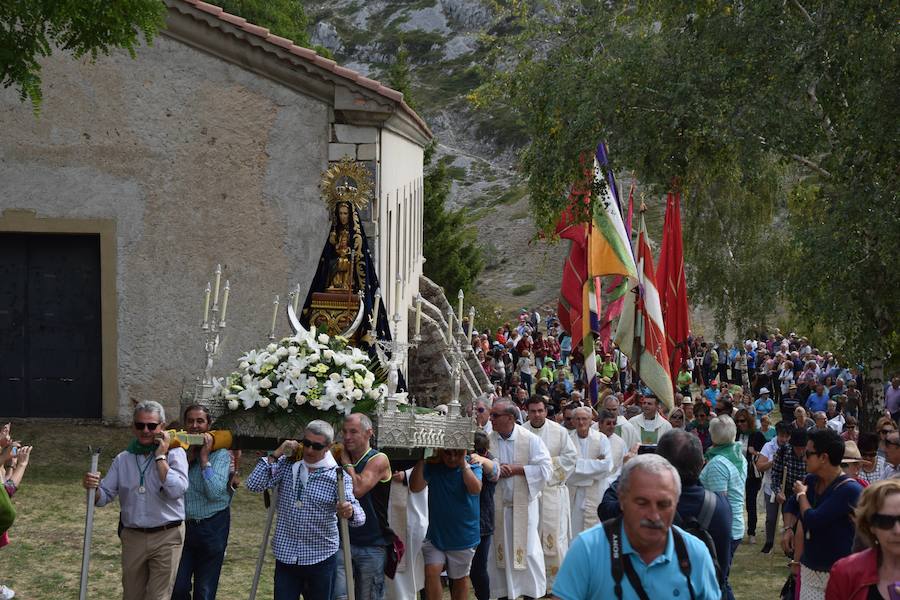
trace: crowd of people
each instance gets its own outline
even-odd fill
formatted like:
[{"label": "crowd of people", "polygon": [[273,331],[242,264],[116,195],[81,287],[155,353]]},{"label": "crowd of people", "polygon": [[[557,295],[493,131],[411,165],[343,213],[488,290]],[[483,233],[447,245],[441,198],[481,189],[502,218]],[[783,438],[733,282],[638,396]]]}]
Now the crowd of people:
[{"label": "crowd of people", "polygon": [[[634,377],[626,358],[613,347],[596,359],[599,392],[594,400],[586,390],[584,357],[552,320],[524,312],[516,325],[472,335],[472,344],[495,388],[471,404],[477,428],[473,451],[437,449],[432,457],[417,461],[392,461],[376,447],[372,420],[357,412],[345,419],[339,432],[323,420],[310,422],[300,440],[287,440],[257,459],[243,485],[251,492],[275,491],[274,599],[343,600],[351,569],[355,599],[442,599],[446,582],[453,600],[476,599],[557,597],[563,599],[682,597],[694,599],[735,598],[731,585],[733,560],[741,545],[764,554],[783,552],[792,563],[781,597],[829,600],[895,598],[900,590],[900,400],[900,376],[886,386],[884,414],[873,431],[862,427],[864,372],[810,346],[806,338],[774,332],[731,345],[692,340],[690,357],[675,378],[674,405],[668,406]],[[215,599],[229,535],[231,502],[237,485],[235,455],[228,449],[217,449],[207,407],[193,404],[181,414],[187,432],[202,435],[205,444],[184,448],[170,441],[164,407],[148,400],[134,406],[131,444],[115,458],[106,473],[85,473],[82,485],[94,492],[97,507],[119,501],[123,597],[128,600]],[[8,424],[0,433],[0,457],[7,500],[21,481],[31,449],[12,441]],[[349,524],[349,564],[345,564],[339,525],[341,518]],[[0,586],[1,597],[12,598],[13,591]]]}]

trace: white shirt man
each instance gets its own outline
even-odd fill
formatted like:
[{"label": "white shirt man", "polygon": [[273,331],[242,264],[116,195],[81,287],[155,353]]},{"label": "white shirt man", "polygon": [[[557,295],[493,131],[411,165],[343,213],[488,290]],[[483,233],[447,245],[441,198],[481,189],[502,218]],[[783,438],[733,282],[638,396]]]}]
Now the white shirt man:
[{"label": "white shirt man", "polygon": [[509,401],[497,401],[491,409],[491,417],[494,431],[489,435],[490,449],[499,464],[500,477],[495,492],[495,528],[491,555],[488,559],[488,570],[491,586],[491,597],[503,597],[516,598],[520,596],[541,597],[547,592],[544,558],[538,529],[540,520],[539,497],[552,474],[552,460],[542,440],[514,422],[518,409]]},{"label": "white shirt man", "polygon": [[625,455],[629,449],[623,439],[615,433],[616,423],[616,415],[604,409],[600,411],[598,422],[598,431],[606,435],[611,447],[611,452],[610,457],[612,460],[611,470],[609,474],[602,483],[600,493],[601,500],[606,490],[613,482],[617,480],[621,471],[623,464]]},{"label": "white shirt man", "polygon": [[570,478],[568,487],[571,506],[573,534],[577,536],[581,531],[598,523],[597,508],[602,498],[600,490],[604,481],[612,470],[611,446],[605,434],[591,429],[591,409],[587,407],[580,407],[575,410],[574,418],[576,429],[569,433],[578,451],[578,457],[575,472]]},{"label": "white shirt man", "polygon": [[552,588],[552,584],[565,556],[572,535],[570,529],[569,495],[566,486],[566,482],[574,471],[577,459],[577,451],[566,429],[560,425],[547,419],[546,405],[541,398],[534,396],[527,402],[528,420],[522,427],[540,438],[547,448],[550,455],[552,468],[551,477],[545,486],[540,499],[540,523],[539,528],[543,550],[548,590]]},{"label": "white shirt man", "polygon": [[658,413],[658,398],[651,396],[646,396],[641,401],[642,414],[636,416],[630,419],[630,423],[636,428],[639,434],[641,444],[655,445],[660,437],[672,429],[672,425]]}]

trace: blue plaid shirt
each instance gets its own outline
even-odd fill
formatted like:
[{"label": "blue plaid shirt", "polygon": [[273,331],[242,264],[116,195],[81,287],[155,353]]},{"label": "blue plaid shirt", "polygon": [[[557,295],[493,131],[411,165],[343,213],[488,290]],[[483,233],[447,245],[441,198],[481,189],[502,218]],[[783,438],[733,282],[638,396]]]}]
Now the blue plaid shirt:
[{"label": "blue plaid shirt", "polygon": [[219,449],[209,454],[209,466],[202,470],[199,458],[189,465],[188,476],[189,486],[185,496],[185,513],[188,520],[206,519],[227,508],[230,504],[232,495],[229,489],[229,478],[232,461],[230,451],[226,449]]},{"label": "blue plaid shirt", "polygon": [[[278,485],[277,520],[272,546],[274,557],[282,563],[298,565],[311,565],[321,562],[335,554],[339,546],[338,522],[335,511],[337,502],[336,473],[334,468],[317,469],[309,475],[306,485],[294,480],[292,468],[293,462],[282,456],[272,465],[265,457],[261,458],[246,481],[247,489],[256,493]],[[365,524],[365,513],[353,494],[351,477],[344,477],[345,497],[353,506],[353,515],[349,521],[350,526],[355,527]]]}]

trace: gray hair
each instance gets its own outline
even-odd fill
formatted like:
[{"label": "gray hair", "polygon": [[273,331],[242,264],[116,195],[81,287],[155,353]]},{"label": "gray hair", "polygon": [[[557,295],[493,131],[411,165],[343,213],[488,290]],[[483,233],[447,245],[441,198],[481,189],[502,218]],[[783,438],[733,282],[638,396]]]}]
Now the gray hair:
[{"label": "gray hair", "polygon": [[632,458],[624,464],[619,479],[618,490],[620,498],[624,497],[627,493],[628,488],[633,471],[640,470],[649,474],[660,475],[664,473],[668,473],[672,479],[676,490],[676,502],[681,493],[681,479],[678,471],[668,460],[656,454],[643,454]]},{"label": "gray hair", "polygon": [[165,423],[166,419],[165,415],[165,411],[162,405],[155,401],[149,400],[147,401],[142,401],[136,404],[133,411],[133,417],[137,416],[138,413],[142,412],[153,413],[157,414],[161,423]]},{"label": "gray hair", "polygon": [[816,411],[813,415],[813,420],[815,420],[819,418],[822,418],[827,420],[827,414],[824,412],[820,411]]},{"label": "gray hair", "polygon": [[579,406],[573,410],[573,416],[581,414],[586,414],[590,420],[593,416],[592,410],[588,407],[584,406]]},{"label": "gray hair", "polygon": [[502,413],[507,414],[515,418],[520,417],[519,409],[511,401],[507,400],[502,400],[494,404],[494,408],[496,408]]},{"label": "gray hair", "polygon": [[366,414],[362,413],[353,413],[347,418],[354,417],[358,420],[359,424],[364,431],[373,431],[373,425],[371,420]]},{"label": "gray hair", "polygon": [[711,419],[709,423],[709,430],[712,442],[715,445],[727,444],[735,442],[737,431],[735,421],[729,416],[723,414]]},{"label": "gray hair", "polygon": [[480,402],[487,408],[491,408],[493,403],[489,394],[484,394],[476,399],[476,403]]},{"label": "gray hair", "polygon": [[304,431],[307,432],[325,437],[326,443],[330,445],[334,439],[334,431],[332,425],[322,420],[313,420],[307,424]]}]

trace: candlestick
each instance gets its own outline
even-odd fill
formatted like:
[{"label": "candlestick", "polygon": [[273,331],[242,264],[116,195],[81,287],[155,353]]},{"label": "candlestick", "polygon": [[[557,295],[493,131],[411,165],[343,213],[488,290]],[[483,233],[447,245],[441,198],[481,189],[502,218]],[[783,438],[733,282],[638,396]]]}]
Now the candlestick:
[{"label": "candlestick", "polygon": [[215,275],[215,282],[213,298],[213,309],[216,310],[218,306],[219,294],[220,286],[220,282],[222,271],[221,264],[217,264]]},{"label": "candlestick", "polygon": [[209,306],[210,302],[211,287],[208,281],[205,291],[204,310],[204,314],[202,326],[204,328],[208,327]]},{"label": "candlestick", "polygon": [[381,298],[380,288],[375,292],[374,296],[372,312],[370,316],[370,324],[373,331],[377,329],[377,321]]},{"label": "candlestick", "polygon": [[471,340],[474,330],[475,307],[471,305],[469,313],[469,323],[468,338],[471,342]]},{"label": "candlestick", "polygon": [[421,324],[422,308],[422,297],[419,293],[416,298],[416,307],[415,330],[415,338],[420,337]]},{"label": "candlestick", "polygon": [[280,296],[276,295],[273,304],[273,311],[272,322],[269,337],[270,339],[274,339],[275,335],[275,330],[278,312],[279,302],[279,297]]},{"label": "candlestick", "polygon": [[448,311],[448,317],[447,340],[448,344],[452,345],[453,341],[453,313],[452,309]]},{"label": "candlestick", "polygon": [[221,314],[219,327],[225,328],[227,306],[230,292],[230,284],[229,280],[226,280],[224,290],[223,300],[221,310]]},{"label": "candlestick", "polygon": [[297,312],[299,304],[300,288],[300,284],[298,283],[294,291],[293,308],[296,315],[296,311]]},{"label": "candlestick", "polygon": [[458,293],[458,308],[457,317],[461,325],[463,315],[463,308],[464,294],[461,288]]}]

